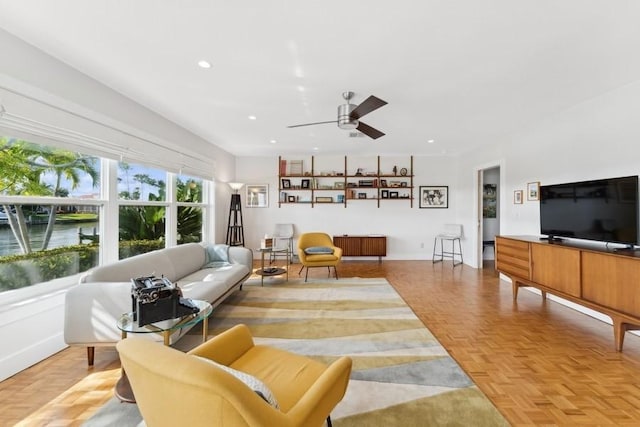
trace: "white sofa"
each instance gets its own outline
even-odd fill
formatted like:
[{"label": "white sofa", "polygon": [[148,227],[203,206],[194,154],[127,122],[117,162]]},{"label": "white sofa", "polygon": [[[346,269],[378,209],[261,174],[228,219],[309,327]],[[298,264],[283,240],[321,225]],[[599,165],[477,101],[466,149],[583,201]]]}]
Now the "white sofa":
[{"label": "white sofa", "polygon": [[[121,338],[121,332],[116,325],[117,319],[123,314],[131,311],[131,279],[148,275],[164,276],[182,289],[184,297],[208,301],[215,307],[237,289],[241,289],[242,285],[251,275],[253,254],[249,249],[242,247],[226,247],[226,245],[202,245],[195,242],[174,247],[158,250],[121,260],[111,264],[96,267],[86,272],[80,279],[80,283],[67,292],[65,302],[65,318],[64,337],[66,344],[87,346],[88,364],[93,365],[95,346],[114,346]],[[172,333],[171,343],[175,342],[187,332],[189,328],[184,328]],[[228,262],[211,262],[212,258],[220,260],[221,253],[228,256]],[[161,341],[163,336],[154,334],[143,335]]]}]

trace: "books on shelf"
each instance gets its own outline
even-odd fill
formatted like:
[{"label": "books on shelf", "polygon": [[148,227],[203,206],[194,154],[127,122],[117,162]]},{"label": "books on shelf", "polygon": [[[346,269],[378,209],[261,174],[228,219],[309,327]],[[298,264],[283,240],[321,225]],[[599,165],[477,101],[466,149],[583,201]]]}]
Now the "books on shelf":
[{"label": "books on shelf", "polygon": [[280,159],[279,172],[280,176],[303,176],[303,160],[290,160]]}]

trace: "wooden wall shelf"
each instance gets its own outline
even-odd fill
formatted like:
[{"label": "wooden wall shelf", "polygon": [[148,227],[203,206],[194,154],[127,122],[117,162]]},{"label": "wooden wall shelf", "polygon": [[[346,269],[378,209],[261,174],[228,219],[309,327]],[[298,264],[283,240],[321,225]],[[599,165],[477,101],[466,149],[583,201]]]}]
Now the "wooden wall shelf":
[{"label": "wooden wall shelf", "polygon": [[408,157],[408,165],[398,167],[394,166],[395,174],[381,168],[381,157],[377,156],[377,167],[375,172],[365,172],[357,175],[355,167],[350,174],[347,155],[344,159],[344,164],[331,174],[321,173],[315,169],[315,157],[311,156],[309,169],[303,169],[303,162],[293,161],[295,164],[287,164],[288,160],[279,157],[278,161],[279,201],[278,206],[290,204],[309,204],[313,207],[318,204],[326,205],[337,204],[347,207],[347,203],[367,201],[376,201],[378,207],[385,201],[409,201],[410,207],[413,207],[414,176],[413,171],[413,156]]}]

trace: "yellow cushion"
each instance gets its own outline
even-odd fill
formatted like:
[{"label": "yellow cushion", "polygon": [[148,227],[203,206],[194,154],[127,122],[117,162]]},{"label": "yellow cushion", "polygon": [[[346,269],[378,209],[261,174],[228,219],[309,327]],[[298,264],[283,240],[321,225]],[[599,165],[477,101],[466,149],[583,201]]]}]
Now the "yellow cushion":
[{"label": "yellow cushion", "polygon": [[[257,345],[231,364],[232,368],[248,373],[260,379],[270,388],[276,397],[283,412],[287,412],[321,375],[327,368],[327,366],[308,358],[270,347]],[[278,363],[272,362],[278,359]]]}]

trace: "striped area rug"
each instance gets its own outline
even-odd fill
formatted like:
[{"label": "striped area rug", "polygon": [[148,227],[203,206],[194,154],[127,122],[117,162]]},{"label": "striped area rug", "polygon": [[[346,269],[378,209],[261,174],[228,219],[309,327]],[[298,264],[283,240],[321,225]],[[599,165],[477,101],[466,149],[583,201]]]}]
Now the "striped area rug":
[{"label": "striped area rug", "polygon": [[[216,309],[209,323],[210,334],[216,334],[238,323],[248,324],[257,343],[278,347],[328,363],[343,354],[353,358],[353,370],[345,398],[331,413],[334,427],[368,426],[508,426],[507,422],[433,336],[385,279],[352,279],[310,280],[306,283],[299,279],[269,283],[261,288],[259,280],[248,280],[241,292],[236,293]],[[201,337],[197,327],[175,345],[184,350],[199,344]]]}]

